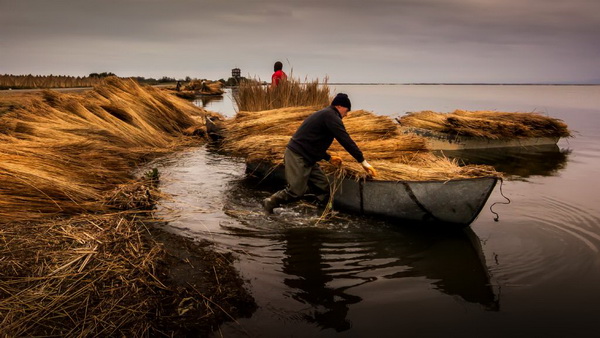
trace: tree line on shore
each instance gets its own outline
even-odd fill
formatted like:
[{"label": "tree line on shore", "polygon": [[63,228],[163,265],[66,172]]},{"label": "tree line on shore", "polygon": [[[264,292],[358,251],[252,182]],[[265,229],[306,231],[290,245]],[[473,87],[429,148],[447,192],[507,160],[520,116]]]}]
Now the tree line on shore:
[{"label": "tree line on shore", "polygon": [[[92,73],[87,76],[82,77],[78,76],[52,75],[16,75],[8,74],[0,75],[0,90],[19,89],[65,88],[72,88],[91,87],[100,83],[104,78],[117,75],[111,72],[104,72],[100,73]],[[189,75],[183,79],[179,79],[165,76],[160,79],[139,77],[129,77],[142,84],[154,85],[179,82],[189,82],[193,80]],[[234,86],[238,84],[239,80],[244,80],[245,78],[238,79],[232,78],[226,79],[221,79],[217,80],[227,86]]]}]

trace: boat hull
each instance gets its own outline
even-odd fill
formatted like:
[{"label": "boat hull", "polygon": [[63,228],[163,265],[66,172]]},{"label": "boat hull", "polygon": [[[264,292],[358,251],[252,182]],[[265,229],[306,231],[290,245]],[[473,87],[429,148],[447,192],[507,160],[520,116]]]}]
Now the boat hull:
[{"label": "boat hull", "polygon": [[510,147],[526,147],[539,146],[556,145],[561,137],[534,137],[506,139],[490,139],[486,138],[452,135],[420,128],[408,127],[401,127],[400,130],[406,134],[415,134],[426,138],[428,150],[451,150],[474,149],[499,148]]},{"label": "boat hull", "polygon": [[[487,201],[497,182],[498,177],[484,177],[478,178],[441,181],[357,181],[345,178],[339,185],[334,195],[334,206],[341,210],[354,213],[378,216],[416,223],[441,224],[450,225],[456,227],[465,227],[472,223],[477,217]],[[284,181],[283,167],[273,170],[266,165],[247,163],[247,171],[257,176],[280,181]]]}]

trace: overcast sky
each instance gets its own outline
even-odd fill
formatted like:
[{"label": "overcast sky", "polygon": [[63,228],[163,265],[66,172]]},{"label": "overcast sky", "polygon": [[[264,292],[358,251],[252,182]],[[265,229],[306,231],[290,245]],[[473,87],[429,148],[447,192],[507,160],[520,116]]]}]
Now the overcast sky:
[{"label": "overcast sky", "polygon": [[94,72],[112,72],[120,76],[129,76],[221,79],[230,77],[232,67],[240,67],[243,76],[270,81],[273,63],[281,59],[288,74],[292,68],[294,77],[308,80],[329,78],[329,82],[419,83],[423,82],[478,83],[600,83],[600,0],[237,0],[0,0],[0,74],[24,74],[84,76]]}]

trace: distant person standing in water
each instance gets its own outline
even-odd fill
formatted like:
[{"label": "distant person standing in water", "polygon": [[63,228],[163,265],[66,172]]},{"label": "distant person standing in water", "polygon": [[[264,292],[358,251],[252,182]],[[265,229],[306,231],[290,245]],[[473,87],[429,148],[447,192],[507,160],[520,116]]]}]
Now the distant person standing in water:
[{"label": "distant person standing in water", "polygon": [[271,87],[271,88],[275,88],[279,85],[280,81],[285,80],[287,79],[287,75],[282,71],[283,66],[282,62],[278,61],[274,63],[274,72],[272,76]]}]

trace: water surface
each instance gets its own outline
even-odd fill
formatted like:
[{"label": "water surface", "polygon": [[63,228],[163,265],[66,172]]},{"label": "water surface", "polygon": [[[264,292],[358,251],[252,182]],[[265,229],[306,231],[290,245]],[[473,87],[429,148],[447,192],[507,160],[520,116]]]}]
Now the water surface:
[{"label": "water surface", "polygon": [[[597,332],[597,305],[600,298],[600,210],[598,206],[600,159],[600,86],[420,86],[398,85],[347,85],[332,86],[332,92],[347,92],[355,109],[364,109],[395,117],[410,111],[429,110],[445,112],[457,109],[540,112],[564,120],[575,133],[575,138],[561,140],[556,147],[453,153],[467,162],[492,164],[507,175],[504,184],[496,187],[486,206],[467,231],[451,233],[413,228],[399,222],[342,214],[328,222],[319,221],[320,212],[308,204],[283,207],[272,217],[264,217],[259,201],[278,187],[245,177],[243,160],[224,156],[206,147],[189,150],[154,163],[162,173],[162,190],[174,195],[161,203],[158,214],[170,221],[167,230],[187,236],[212,240],[218,250],[233,251],[238,259],[235,263],[260,307],[252,316],[221,326],[223,336],[274,337],[360,337],[376,335],[386,337],[407,336],[533,336],[556,337],[588,336]],[[207,108],[233,117],[234,110],[229,93],[221,102],[206,103]],[[511,204],[501,195],[500,188]]]}]

